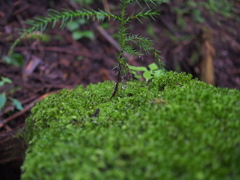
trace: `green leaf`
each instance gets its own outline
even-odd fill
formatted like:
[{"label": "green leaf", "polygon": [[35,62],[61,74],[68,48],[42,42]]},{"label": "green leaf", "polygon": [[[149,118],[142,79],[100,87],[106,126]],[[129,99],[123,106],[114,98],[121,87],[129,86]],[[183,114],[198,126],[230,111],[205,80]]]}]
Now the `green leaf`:
[{"label": "green leaf", "polygon": [[16,106],[17,110],[23,110],[23,109],[22,105],[20,101],[14,98],[9,98],[12,102],[12,104]]},{"label": "green leaf", "polygon": [[86,19],[80,18],[82,19],[80,19],[77,21],[79,25],[83,25],[87,23]]},{"label": "green leaf", "polygon": [[146,80],[147,81],[153,78],[152,73],[149,71],[145,71],[143,74],[143,76]]},{"label": "green leaf", "polygon": [[4,61],[8,64],[19,67],[22,67],[24,63],[24,60],[23,55],[16,53],[12,53],[11,55],[5,56],[3,58]]},{"label": "green leaf", "polygon": [[151,70],[155,70],[159,69],[157,65],[155,64],[157,63],[151,63],[149,66],[149,67]]},{"label": "green leaf", "polygon": [[83,36],[82,32],[80,31],[75,31],[72,33],[72,37],[74,40],[78,40],[82,38]]},{"label": "green leaf", "polygon": [[6,99],[6,94],[5,93],[1,93],[0,96],[0,108],[1,110],[4,106],[6,102],[7,98]]},{"label": "green leaf", "polygon": [[1,77],[2,81],[5,83],[12,83],[12,80],[6,77]]},{"label": "green leaf", "polygon": [[153,71],[154,78],[155,77],[159,77],[165,74],[167,72],[163,70],[155,70],[157,71]]},{"label": "green leaf", "polygon": [[89,39],[93,40],[94,39],[94,35],[93,31],[83,31],[82,34],[83,32],[83,37],[89,38]]},{"label": "green leaf", "polygon": [[91,31],[75,31],[72,33],[72,37],[74,40],[78,40],[85,37],[86,38],[93,39],[94,37],[94,33]]},{"label": "green leaf", "polygon": [[9,91],[9,93],[12,94],[16,91],[19,90],[21,90],[21,87],[17,86],[19,87],[11,88]]},{"label": "green leaf", "polygon": [[136,71],[144,71],[144,72],[148,71],[146,67],[139,67],[128,65],[129,69]]},{"label": "green leaf", "polygon": [[75,21],[71,21],[73,22],[69,22],[67,25],[67,28],[71,31],[77,30],[79,27],[79,23]]},{"label": "green leaf", "polygon": [[131,72],[133,73],[134,77],[140,80],[141,78],[140,74],[139,76],[136,71]]}]

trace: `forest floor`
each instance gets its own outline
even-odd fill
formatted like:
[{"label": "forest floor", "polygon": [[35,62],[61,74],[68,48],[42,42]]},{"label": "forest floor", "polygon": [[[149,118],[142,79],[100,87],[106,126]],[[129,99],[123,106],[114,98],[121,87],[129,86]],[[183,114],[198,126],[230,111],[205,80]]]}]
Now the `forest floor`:
[{"label": "forest floor", "polygon": [[[74,31],[69,28],[59,30],[58,26],[43,33],[45,40],[26,38],[14,48],[14,52],[24,56],[17,58],[17,62],[24,61],[21,67],[5,62],[3,57],[7,55],[11,45],[19,36],[18,28],[24,29],[28,26],[22,22],[37,16],[46,16],[48,9],[60,10],[65,9],[81,9],[83,6],[70,0],[42,0],[38,1],[28,0],[1,0],[0,5],[0,77],[7,77],[13,81],[0,87],[0,93],[5,92],[7,96],[20,100],[24,110],[17,111],[9,100],[0,113],[0,177],[7,179],[19,179],[20,171],[20,166],[23,160],[25,147],[19,140],[12,138],[20,128],[24,127],[25,120],[29,115],[34,103],[59,90],[65,88],[71,89],[79,85],[86,86],[91,83],[96,83],[108,80],[112,81],[116,79],[116,74],[113,69],[116,62],[117,44],[112,38],[116,38],[118,24],[113,21],[98,23],[92,21],[84,22],[79,26],[79,30],[89,32],[94,35],[90,38],[86,37],[76,40],[73,36]],[[161,51],[162,61],[166,64],[164,69],[190,73],[195,77],[219,87],[235,88],[240,90],[240,38],[239,34],[240,24],[240,1],[230,1],[227,5],[220,1],[218,7],[203,3],[199,0],[189,1],[173,0],[168,3],[164,3],[156,9],[161,9],[160,16],[151,21],[144,20],[140,22],[134,19],[130,25],[129,33],[138,34],[153,40],[156,49]],[[104,9],[109,10],[113,13],[119,13],[119,0],[100,0],[90,4],[84,4],[86,9]],[[145,56],[141,58],[129,58],[129,64],[136,66],[146,66],[155,61],[153,57]],[[136,6],[128,7],[128,14],[137,11]]]}]

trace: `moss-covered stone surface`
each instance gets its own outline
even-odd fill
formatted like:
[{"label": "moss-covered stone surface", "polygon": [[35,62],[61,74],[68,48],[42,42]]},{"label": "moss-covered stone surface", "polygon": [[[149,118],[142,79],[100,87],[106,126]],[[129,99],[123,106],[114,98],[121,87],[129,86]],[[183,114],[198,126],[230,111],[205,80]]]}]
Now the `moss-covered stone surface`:
[{"label": "moss-covered stone surface", "polygon": [[86,88],[80,86],[70,91],[64,90],[48,97],[36,105],[32,110],[32,115],[27,119],[25,135],[29,145],[25,161],[22,167],[22,180],[86,180],[90,179],[99,180],[113,179],[140,180],[149,180],[153,179],[172,180],[240,180],[240,92],[232,89],[217,88],[192,79],[190,75],[168,72],[164,76],[154,79],[151,83],[129,82],[127,88],[119,91],[116,97],[109,101],[113,88],[113,82],[100,83],[96,85],[90,85]]}]

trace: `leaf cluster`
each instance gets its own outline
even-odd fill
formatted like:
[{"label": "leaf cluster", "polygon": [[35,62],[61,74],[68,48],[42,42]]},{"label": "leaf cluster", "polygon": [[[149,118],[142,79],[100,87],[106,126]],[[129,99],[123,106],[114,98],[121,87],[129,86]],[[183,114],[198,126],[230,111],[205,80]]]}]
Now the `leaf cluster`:
[{"label": "leaf cluster", "polygon": [[142,77],[138,75],[137,72],[143,72],[142,76],[143,76],[143,77],[146,81],[147,82],[153,78],[159,77],[165,75],[166,72],[168,72],[164,69],[159,69],[159,68],[156,63],[151,63],[153,64],[148,65],[148,68],[144,67],[139,67],[128,65],[129,68],[133,71],[134,77],[140,80]]}]

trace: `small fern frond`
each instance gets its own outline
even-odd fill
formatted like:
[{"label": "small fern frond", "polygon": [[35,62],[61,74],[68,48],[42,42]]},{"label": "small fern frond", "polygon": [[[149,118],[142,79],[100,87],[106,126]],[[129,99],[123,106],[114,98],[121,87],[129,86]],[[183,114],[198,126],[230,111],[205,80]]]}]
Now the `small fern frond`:
[{"label": "small fern frond", "polygon": [[162,3],[163,2],[167,0],[129,0],[126,2],[131,3],[136,2],[141,8],[143,3],[147,5],[150,10],[150,5],[148,4],[153,4],[155,6]]},{"label": "small fern frond", "polygon": [[105,19],[105,18],[116,20],[121,20],[120,17],[109,12],[106,12],[101,10],[97,11],[93,10],[87,10],[85,9],[81,11],[79,10],[73,11],[64,9],[63,13],[58,11],[50,9],[47,15],[47,17],[37,17],[32,20],[29,20],[25,22],[27,24],[31,26],[27,29],[22,29],[23,33],[22,34],[12,45],[9,51],[9,55],[10,54],[12,53],[14,48],[26,35],[31,33],[35,31],[40,31],[42,32],[48,28],[54,28],[57,22],[62,21],[60,27],[60,28],[64,28],[67,24],[67,23],[72,21],[74,17],[75,18],[84,18],[88,19],[92,18],[95,22],[95,20],[101,21]]},{"label": "small fern frond", "polygon": [[161,59],[163,58],[160,56],[161,51],[154,49],[154,50],[153,54],[156,59],[158,66],[160,69],[164,69],[164,64]]},{"label": "small fern frond", "polygon": [[64,28],[66,26],[67,22],[69,22],[73,20],[73,18],[84,18],[88,19],[92,18],[95,22],[95,20],[101,21],[105,19],[106,18],[111,19],[111,18],[115,20],[115,19],[119,19],[119,17],[109,12],[105,12],[101,10],[97,11],[93,10],[87,10],[85,9],[81,11],[79,10],[73,11],[67,10],[63,10],[65,11],[61,12],[54,10],[49,10],[47,17],[37,17],[32,20],[27,21],[26,24],[29,24],[31,27],[25,31],[29,33],[34,31],[39,30],[42,32],[48,28],[50,24],[52,25],[51,28],[53,28],[56,24],[58,21],[62,21],[61,24],[60,28]]},{"label": "small fern frond", "polygon": [[142,50],[147,54],[152,54],[150,53],[156,49],[153,48],[153,44],[152,41],[147,38],[142,37],[138,35],[130,35],[132,36],[128,36],[125,40],[130,43],[133,43],[139,46],[141,50]]},{"label": "small fern frond", "polygon": [[144,54],[139,51],[129,47],[127,48],[125,48],[124,51],[125,52],[128,54],[130,54],[132,56],[141,56]]},{"label": "small fern frond", "polygon": [[142,11],[135,15],[133,15],[130,17],[131,19],[136,18],[139,22],[143,23],[142,22],[140,19],[140,18],[144,18],[148,19],[148,15],[149,16],[154,20],[155,20],[154,17],[158,15],[159,15],[159,10],[154,10],[156,11],[149,9],[151,10],[145,11],[144,12],[144,8]]}]

